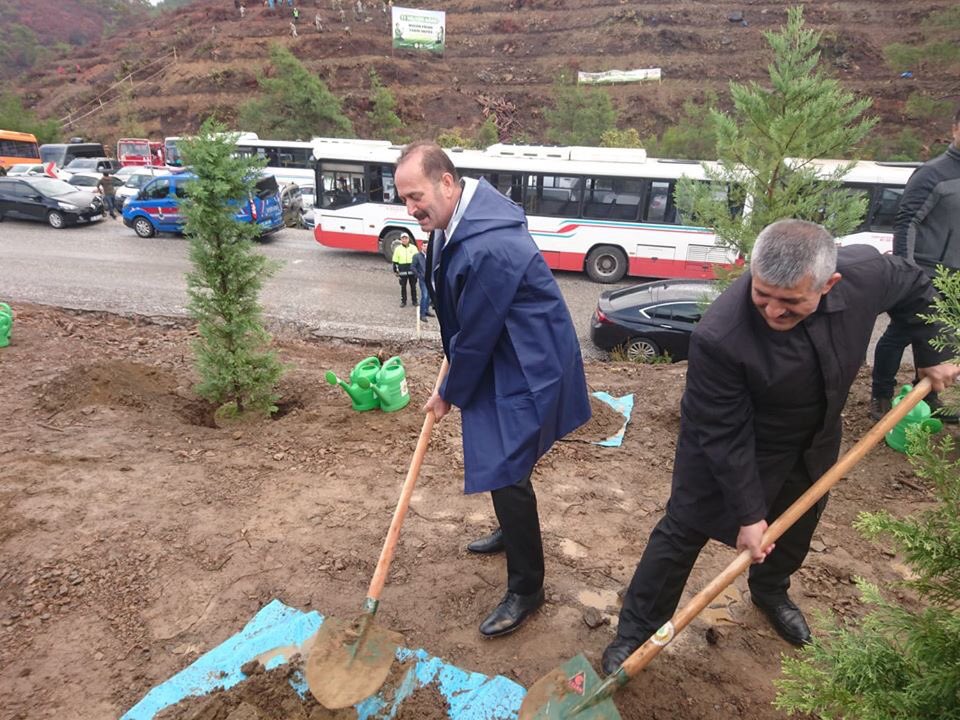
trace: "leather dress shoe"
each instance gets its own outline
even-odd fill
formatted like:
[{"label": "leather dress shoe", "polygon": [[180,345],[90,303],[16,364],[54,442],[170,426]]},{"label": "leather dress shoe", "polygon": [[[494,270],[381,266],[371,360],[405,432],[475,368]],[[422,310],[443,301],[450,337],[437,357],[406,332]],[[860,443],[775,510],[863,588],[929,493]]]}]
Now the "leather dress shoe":
[{"label": "leather dress shoe", "polygon": [[500,603],[479,626],[479,631],[486,639],[501,636],[513,632],[521,626],[526,618],[539,608],[544,603],[544,592],[542,588],[537,592],[529,595],[522,595],[507,591]]},{"label": "leather dress shoe", "polygon": [[503,531],[499,528],[492,533],[473,541],[467,545],[467,550],[473,553],[482,554],[490,554],[504,552]]},{"label": "leather dress shoe", "polygon": [[622,637],[618,635],[607,647],[602,654],[601,669],[606,676],[613,674],[632,653],[642,644],[632,639]]},{"label": "leather dress shoe", "polygon": [[802,646],[811,642],[811,632],[801,610],[785,594],[783,597],[771,599],[752,597],[752,601],[767,618],[773,627],[782,638],[793,645]]},{"label": "leather dress shoe", "polygon": [[869,414],[871,419],[875,421],[879,421],[892,409],[892,399],[885,397],[872,397],[870,403],[870,409]]}]

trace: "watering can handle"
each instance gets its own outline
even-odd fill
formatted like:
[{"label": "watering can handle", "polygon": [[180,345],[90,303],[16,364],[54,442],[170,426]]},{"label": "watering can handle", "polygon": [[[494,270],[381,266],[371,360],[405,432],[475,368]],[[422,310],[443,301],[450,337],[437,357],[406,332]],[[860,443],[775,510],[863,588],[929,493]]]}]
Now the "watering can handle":
[{"label": "watering can handle", "polygon": [[[399,499],[367,593],[367,601],[377,602],[384,587],[399,537],[399,533],[407,511],[436,419],[432,411],[426,414],[413,457],[401,490]],[[438,391],[446,375],[448,368],[446,356],[442,363],[433,392]]]},{"label": "watering can handle", "polygon": [[[924,378],[815,483],[766,529],[761,541],[763,548],[775,541],[814,505],[872,449],[918,403],[932,390],[929,378]],[[750,550],[744,550],[662,628],[631,655],[622,665],[616,674],[624,673],[626,677],[618,682],[624,682],[644,669],[659,652],[664,647],[751,564]]]}]

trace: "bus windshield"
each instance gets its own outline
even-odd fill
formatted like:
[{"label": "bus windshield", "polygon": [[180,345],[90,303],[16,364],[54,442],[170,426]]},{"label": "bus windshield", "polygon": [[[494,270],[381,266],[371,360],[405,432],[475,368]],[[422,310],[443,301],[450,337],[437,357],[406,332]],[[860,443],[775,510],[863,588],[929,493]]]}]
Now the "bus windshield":
[{"label": "bus windshield", "polygon": [[40,158],[39,147],[35,136],[31,134],[5,130],[0,130],[0,167],[7,168],[14,164],[37,162]]}]

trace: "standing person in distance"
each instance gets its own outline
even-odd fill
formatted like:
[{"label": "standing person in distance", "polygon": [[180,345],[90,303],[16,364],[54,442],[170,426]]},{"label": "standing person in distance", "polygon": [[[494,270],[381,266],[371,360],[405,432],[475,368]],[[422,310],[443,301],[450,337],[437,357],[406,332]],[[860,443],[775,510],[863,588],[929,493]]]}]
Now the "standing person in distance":
[{"label": "standing person in distance", "polygon": [[416,306],[418,302],[416,284],[416,276],[412,266],[413,261],[417,253],[416,245],[410,245],[410,236],[404,233],[401,238],[401,244],[395,247],[392,259],[394,273],[399,279],[401,298],[400,307],[405,307],[407,303],[407,285],[409,285],[412,305]]},{"label": "standing person in distance", "polygon": [[420,295],[419,312],[421,321],[426,321],[428,317],[433,317],[429,310],[430,306],[430,299],[426,283],[426,257],[424,253],[428,248],[429,244],[429,240],[425,240],[419,250],[414,256],[411,263],[411,268],[416,276]]},{"label": "standing person in distance", "polygon": [[482,179],[460,178],[448,155],[435,143],[422,141],[404,147],[395,169],[395,185],[408,211],[431,236],[426,260],[428,289],[434,302],[449,370],[445,380],[424,406],[440,421],[456,404],[462,416],[465,493],[490,491],[500,530],[482,541],[484,552],[506,551],[508,588],[502,600],[479,625],[480,634],[488,639],[515,631],[544,601],[544,562],[536,496],[530,480],[536,463],[555,441],[590,419],[590,408],[578,339],[560,289],[528,231],[523,210]]},{"label": "standing person in distance", "polygon": [[108,170],[104,169],[96,187],[102,196],[105,211],[107,211],[112,219],[116,219],[116,200],[115,187],[111,176]]}]

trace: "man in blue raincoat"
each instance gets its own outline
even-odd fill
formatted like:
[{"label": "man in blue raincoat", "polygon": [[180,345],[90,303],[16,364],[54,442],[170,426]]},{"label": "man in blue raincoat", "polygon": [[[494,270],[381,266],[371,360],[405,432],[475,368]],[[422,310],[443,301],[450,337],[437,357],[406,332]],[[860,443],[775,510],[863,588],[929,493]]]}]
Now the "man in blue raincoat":
[{"label": "man in blue raincoat", "polygon": [[536,499],[530,478],[536,461],[559,439],[590,419],[590,407],[579,344],[566,304],[550,271],[528,231],[523,210],[483,180],[460,178],[448,156],[436,143],[416,142],[403,149],[394,175],[397,191],[408,211],[431,236],[427,257],[427,285],[436,309],[449,370],[443,384],[424,406],[440,420],[454,404],[462,411],[465,493],[490,491],[500,530],[468,546],[473,552],[507,552],[507,586],[503,600],[479,626],[482,636],[494,637],[515,631],[543,602],[544,562]]}]

